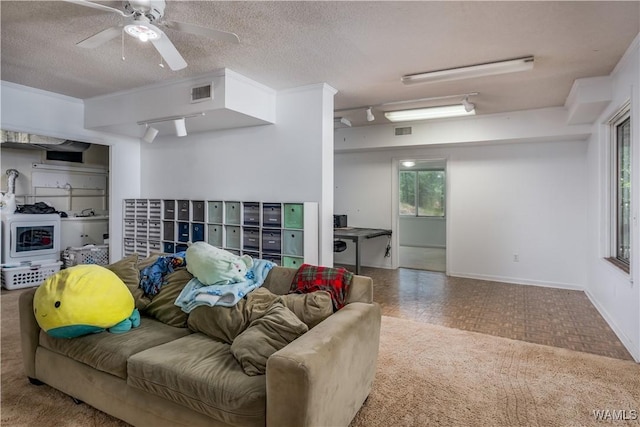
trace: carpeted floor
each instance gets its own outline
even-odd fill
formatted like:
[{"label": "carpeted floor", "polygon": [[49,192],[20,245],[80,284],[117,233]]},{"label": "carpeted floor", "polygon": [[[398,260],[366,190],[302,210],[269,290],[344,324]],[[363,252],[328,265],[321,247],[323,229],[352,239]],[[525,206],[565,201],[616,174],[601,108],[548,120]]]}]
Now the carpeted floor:
[{"label": "carpeted floor", "polygon": [[[632,362],[432,325],[383,316],[380,353],[373,391],[350,427],[374,427],[442,425],[447,426],[531,426],[640,425],[640,365]],[[19,291],[1,295],[2,372],[1,425],[13,426],[125,426],[125,424],[84,404],[76,405],[65,395],[47,386],[30,385],[22,371],[17,314],[17,299]],[[598,421],[596,411],[600,411],[604,420]],[[625,421],[613,421],[622,417]]]}]

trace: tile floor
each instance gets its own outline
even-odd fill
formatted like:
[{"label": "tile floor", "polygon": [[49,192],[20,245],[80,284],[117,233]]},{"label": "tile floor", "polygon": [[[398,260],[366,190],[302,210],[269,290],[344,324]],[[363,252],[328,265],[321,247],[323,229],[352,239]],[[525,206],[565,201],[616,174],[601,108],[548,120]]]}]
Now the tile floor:
[{"label": "tile floor", "polygon": [[584,292],[535,286],[509,284],[471,279],[448,277],[443,273],[404,268],[395,270],[363,267],[361,273],[374,279],[374,300],[380,304],[384,315],[403,318],[535,343],[571,349],[621,359],[632,360],[631,356],[611,329],[588,299]]},{"label": "tile floor", "polygon": [[399,266],[401,267],[419,269],[433,271],[446,272],[446,252],[445,248],[426,248],[403,246],[399,246]]}]

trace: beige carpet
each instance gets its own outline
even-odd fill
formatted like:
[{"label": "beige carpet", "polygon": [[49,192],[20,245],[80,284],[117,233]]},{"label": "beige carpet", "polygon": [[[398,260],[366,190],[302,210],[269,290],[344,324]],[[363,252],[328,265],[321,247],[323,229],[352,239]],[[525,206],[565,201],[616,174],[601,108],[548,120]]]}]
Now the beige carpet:
[{"label": "beige carpet", "polygon": [[[373,392],[352,423],[352,427],[427,426],[529,426],[640,425],[640,365],[631,362],[533,344],[383,316],[379,362]],[[2,371],[1,424],[8,426],[124,426],[127,425],[84,404],[76,405],[67,396],[48,387],[30,385],[22,372],[17,315],[17,297],[20,291],[4,292],[1,297],[1,365]],[[595,410],[602,410],[605,421],[598,421],[594,415]],[[614,422],[613,418],[627,418]]]}]

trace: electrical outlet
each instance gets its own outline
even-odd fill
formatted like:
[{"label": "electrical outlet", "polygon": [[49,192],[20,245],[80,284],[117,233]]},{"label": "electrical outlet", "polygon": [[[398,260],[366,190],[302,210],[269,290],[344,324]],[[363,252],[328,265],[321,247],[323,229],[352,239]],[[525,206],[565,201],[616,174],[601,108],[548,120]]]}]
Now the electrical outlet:
[{"label": "electrical outlet", "polygon": [[513,262],[519,262],[519,254],[514,254],[513,257]]}]

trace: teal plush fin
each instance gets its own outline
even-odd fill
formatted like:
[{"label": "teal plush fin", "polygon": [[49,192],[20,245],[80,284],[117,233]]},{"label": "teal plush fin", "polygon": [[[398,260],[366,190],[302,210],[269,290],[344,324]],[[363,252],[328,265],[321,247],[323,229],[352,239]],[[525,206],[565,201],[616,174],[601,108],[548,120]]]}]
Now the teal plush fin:
[{"label": "teal plush fin", "polygon": [[132,324],[131,320],[128,318],[124,320],[115,325],[110,328],[107,328],[108,332],[116,334],[120,333],[124,333],[128,331],[132,328]]},{"label": "teal plush fin", "polygon": [[131,320],[133,329],[134,328],[136,328],[140,326],[141,320],[140,314],[137,308],[134,308],[134,309],[129,319]]},{"label": "teal plush fin", "polygon": [[140,315],[138,310],[134,309],[130,317],[122,321],[108,329],[109,332],[116,334],[120,333],[124,333],[128,331],[132,328],[136,328],[140,326]]}]

